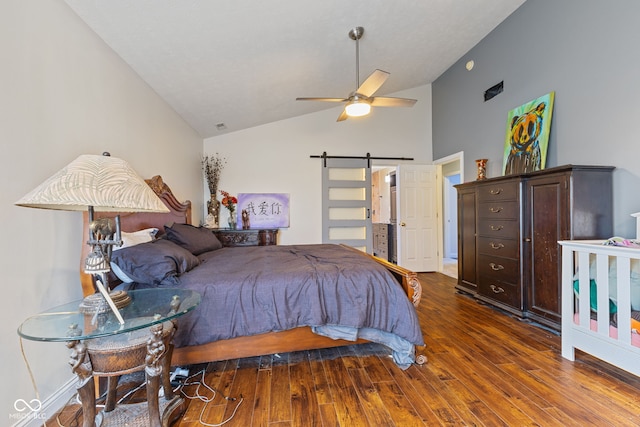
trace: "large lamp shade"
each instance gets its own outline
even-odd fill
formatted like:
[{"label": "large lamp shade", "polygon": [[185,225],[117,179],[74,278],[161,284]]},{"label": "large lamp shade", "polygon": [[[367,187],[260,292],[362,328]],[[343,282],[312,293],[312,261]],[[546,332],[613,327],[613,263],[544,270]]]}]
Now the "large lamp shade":
[{"label": "large lamp shade", "polygon": [[169,212],[169,210],[142,178],[137,174],[127,162],[121,159],[107,155],[81,155],[76,159],[19,200],[15,204],[19,206],[35,208],[74,211],[86,210],[91,206],[97,211],[126,212]]}]

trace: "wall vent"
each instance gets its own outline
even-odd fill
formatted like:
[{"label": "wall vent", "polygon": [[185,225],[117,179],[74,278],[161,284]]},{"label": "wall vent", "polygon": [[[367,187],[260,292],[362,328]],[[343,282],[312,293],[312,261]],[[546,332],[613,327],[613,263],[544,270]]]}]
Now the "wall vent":
[{"label": "wall vent", "polygon": [[501,82],[495,85],[488,89],[484,92],[484,100],[485,102],[491,99],[499,94],[503,92],[503,81],[501,81]]}]

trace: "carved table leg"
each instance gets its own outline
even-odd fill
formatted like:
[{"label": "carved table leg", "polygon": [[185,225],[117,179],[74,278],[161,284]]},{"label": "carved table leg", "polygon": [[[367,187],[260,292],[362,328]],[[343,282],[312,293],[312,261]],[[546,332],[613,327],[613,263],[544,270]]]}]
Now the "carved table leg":
[{"label": "carved table leg", "polygon": [[170,375],[171,361],[173,350],[173,344],[172,340],[176,330],[176,326],[173,322],[173,329],[165,340],[167,343],[167,348],[162,360],[162,370],[161,374],[164,397],[166,400],[170,400],[174,398],[173,390],[171,384]]},{"label": "carved table leg", "polygon": [[145,368],[147,395],[147,399],[149,414],[149,423],[150,427],[162,427],[159,408],[158,394],[160,383],[160,378],[163,368],[162,363],[166,348],[162,339],[163,325],[158,324],[151,327],[151,337],[147,343],[147,355],[145,359]]},{"label": "carved table leg", "polygon": [[80,400],[82,404],[83,418],[83,427],[94,427],[96,415],[95,398],[95,384],[92,377],[93,369],[90,361],[88,357],[87,348],[83,342],[79,341],[69,341],[66,346],[71,349],[70,364],[73,372],[78,376],[78,384],[77,389]]},{"label": "carved table leg", "polygon": [[109,412],[115,409],[116,405],[117,393],[117,389],[119,378],[119,376],[112,376],[107,378],[107,392],[105,406],[104,411]]}]

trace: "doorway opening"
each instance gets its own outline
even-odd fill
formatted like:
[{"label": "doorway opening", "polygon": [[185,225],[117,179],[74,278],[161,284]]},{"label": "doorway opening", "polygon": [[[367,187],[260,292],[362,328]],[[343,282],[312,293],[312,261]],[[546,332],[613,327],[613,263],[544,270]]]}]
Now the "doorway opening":
[{"label": "doorway opening", "polygon": [[439,170],[438,174],[439,180],[438,186],[441,196],[438,203],[438,212],[440,220],[440,227],[439,252],[441,255],[440,271],[444,274],[457,278],[458,274],[458,235],[457,212],[457,192],[454,186],[465,181],[463,168],[464,162],[464,156],[462,151],[454,154],[434,161],[434,164],[438,166]]}]

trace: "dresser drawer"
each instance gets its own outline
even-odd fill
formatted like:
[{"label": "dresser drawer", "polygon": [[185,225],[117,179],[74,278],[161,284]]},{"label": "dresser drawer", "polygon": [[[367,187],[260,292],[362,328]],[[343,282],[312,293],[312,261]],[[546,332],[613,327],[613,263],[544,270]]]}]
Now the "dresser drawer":
[{"label": "dresser drawer", "polygon": [[484,236],[499,238],[504,238],[519,239],[519,222],[512,220],[503,220],[483,219],[478,222],[478,234]]},{"label": "dresser drawer", "polygon": [[518,201],[497,201],[492,203],[480,203],[478,206],[478,214],[480,218],[503,219],[518,219],[520,210]]},{"label": "dresser drawer", "polygon": [[497,279],[486,277],[480,277],[478,291],[481,295],[518,309],[518,310],[522,310],[522,303],[521,290],[519,285],[505,282]]},{"label": "dresser drawer", "polygon": [[481,254],[486,254],[492,256],[496,256],[508,258],[519,259],[519,240],[513,239],[505,239],[486,237],[478,237],[478,252]]},{"label": "dresser drawer", "polygon": [[518,283],[520,275],[520,264],[518,259],[504,258],[488,255],[480,254],[478,257],[478,271],[480,277],[491,277],[509,283]]},{"label": "dresser drawer", "polygon": [[499,182],[478,186],[478,199],[480,203],[502,200],[518,200],[519,190],[520,187],[519,182],[510,182]]}]

